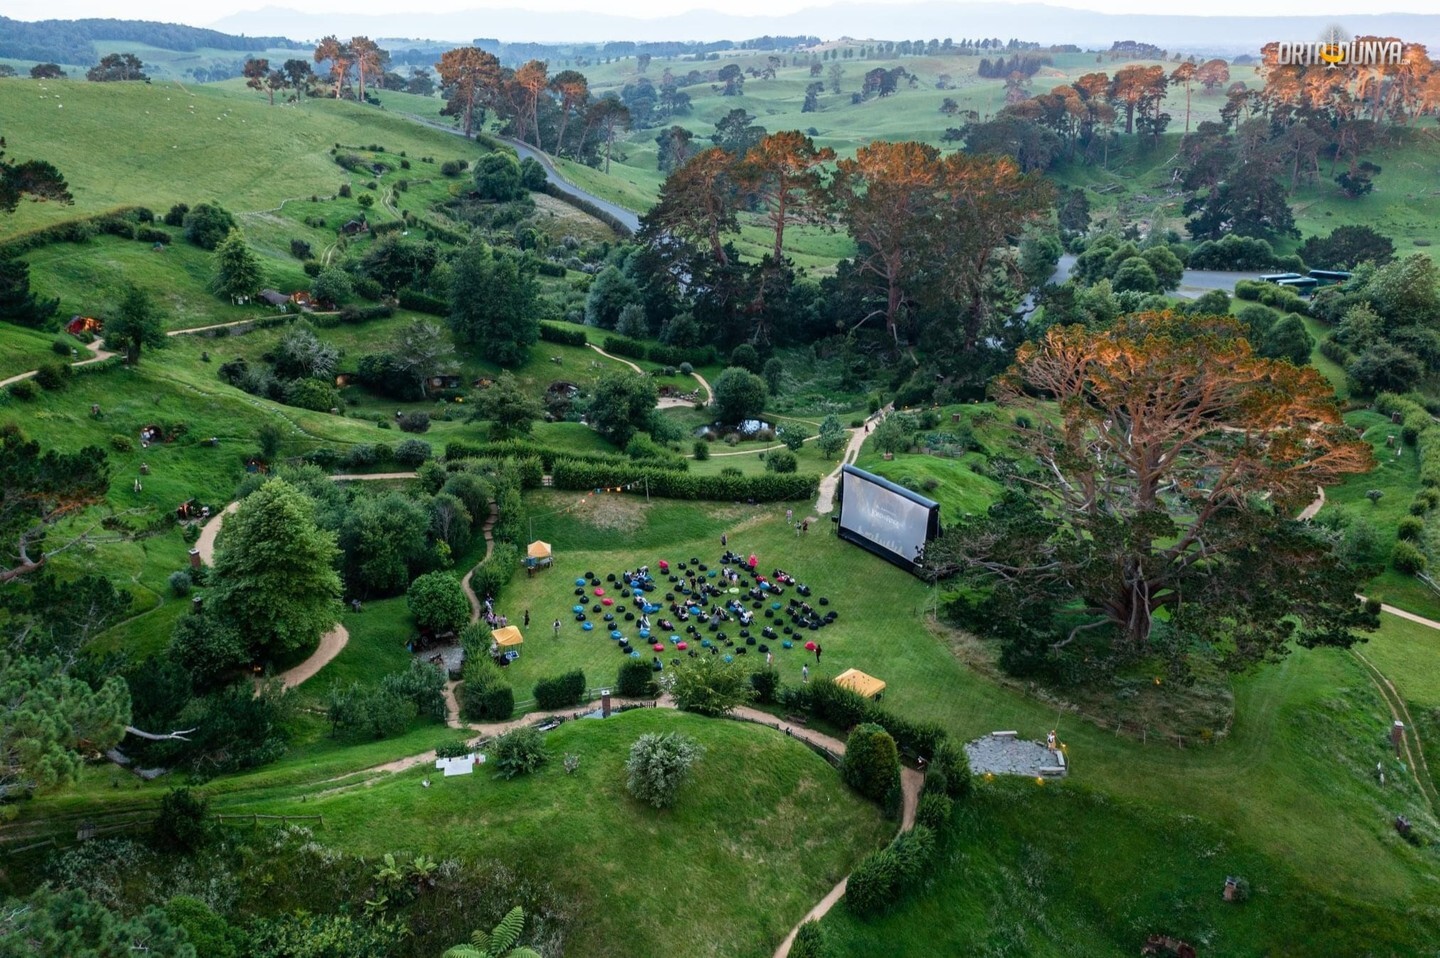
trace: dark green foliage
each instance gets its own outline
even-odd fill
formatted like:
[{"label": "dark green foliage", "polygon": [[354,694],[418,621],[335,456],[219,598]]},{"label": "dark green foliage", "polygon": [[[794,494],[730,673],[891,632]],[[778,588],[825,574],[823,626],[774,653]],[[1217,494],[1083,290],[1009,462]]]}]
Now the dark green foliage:
[{"label": "dark green foliage", "polygon": [[944,792],[952,798],[961,798],[969,793],[972,782],[968,756],[963,747],[948,735],[937,739],[928,751],[924,753],[928,759],[927,772],[927,787],[931,776],[943,779]]},{"label": "dark green foliage", "polygon": [[848,877],[845,899],[846,904],[858,917],[868,917],[884,913],[893,905],[899,881],[900,863],[890,847],[866,855]]},{"label": "dark green foliage", "polygon": [[916,813],[916,823],[926,827],[938,834],[943,833],[948,827],[953,811],[954,801],[941,792],[928,792],[920,798]]},{"label": "dark green foliage", "polygon": [[790,958],[832,958],[833,952],[826,938],[823,927],[818,921],[811,920],[803,923],[797,931],[789,953]]},{"label": "dark green foliage", "polygon": [[1276,268],[1279,262],[1269,241],[1255,237],[1230,234],[1216,240],[1207,240],[1200,243],[1191,251],[1188,262],[1189,268],[1200,270],[1236,270],[1254,271]]},{"label": "dark green foliage", "polygon": [[39,394],[39,388],[32,379],[21,380],[11,384],[8,388],[8,393],[12,398],[24,401],[34,400]]},{"label": "dark green foliage", "polygon": [[522,183],[521,170],[515,158],[508,153],[497,151],[481,156],[475,163],[475,191],[479,198],[494,202],[506,202],[522,198],[526,195],[527,189]]},{"label": "dark green foliage", "polygon": [[650,465],[623,468],[563,459],[555,463],[552,472],[555,487],[561,489],[591,489],[638,483],[648,482],[651,495],[677,499],[731,502],[753,499],[758,503],[813,498],[819,478],[812,474],[715,475],[703,476],[666,470]]},{"label": "dark green foliage", "polygon": [[1379,341],[1367,348],[1346,367],[1346,371],[1361,392],[1374,393],[1385,391],[1394,392],[1406,392],[1413,388],[1425,374],[1424,364],[1413,354],[1386,341]]},{"label": "dark green foliage", "polygon": [[415,703],[393,690],[382,688],[366,688],[357,682],[346,688],[332,688],[327,696],[327,710],[333,733],[378,739],[394,736],[405,730],[417,713]]},{"label": "dark green foliage", "polygon": [[446,704],[444,694],[446,676],[439,667],[417,659],[412,661],[409,670],[388,674],[381,679],[380,691],[394,694],[413,703],[416,711],[421,717],[440,722],[446,719]]},{"label": "dark green foliage", "polygon": [[1332,270],[1349,270],[1363,262],[1370,261],[1381,267],[1393,261],[1395,249],[1393,241],[1368,225],[1345,225],[1337,228],[1324,238],[1317,235],[1308,237],[1298,251],[1306,264],[1313,268]]},{"label": "dark green foliage", "polygon": [[161,849],[182,854],[192,854],[205,846],[210,839],[209,828],[206,818],[208,811],[208,799],[185,788],[170,790],[161,800],[157,816],[152,827],[152,839]]},{"label": "dark green foliage", "polygon": [[[521,461],[532,458],[538,459],[542,469],[548,471],[553,469],[557,461],[569,461],[594,465],[610,465],[622,468],[629,467],[628,456],[613,453],[581,452],[559,449],[520,439],[509,439],[478,443],[451,441],[446,444],[445,457],[447,461],[467,459],[513,459]],[[674,457],[665,459],[647,461],[646,466],[650,468],[663,468],[684,472],[687,467],[684,458]]]},{"label": "dark green foliage", "polygon": [[41,387],[49,391],[59,391],[64,389],[73,377],[73,371],[68,364],[58,363],[47,363],[40,366],[37,370],[34,379]]},{"label": "dark green foliage", "polygon": [[640,302],[640,293],[632,279],[617,267],[611,265],[598,274],[593,281],[585,303],[585,325],[610,330],[616,329],[621,313],[626,306]]},{"label": "dark green foliage", "polygon": [[564,326],[551,323],[540,322],[538,331],[539,339],[565,345],[584,347],[588,341],[585,331],[582,327],[574,326]]},{"label": "dark green foliage", "polygon": [[476,244],[464,252],[453,264],[449,321],[459,343],[484,343],[487,357],[503,365],[516,365],[526,360],[530,347],[540,338],[536,304],[537,287],[531,273],[518,257]]},{"label": "dark green foliage", "polygon": [[1391,555],[1391,563],[1396,570],[1404,574],[1415,575],[1425,571],[1428,563],[1425,555],[1415,544],[1409,541],[1401,540],[1396,542]]},{"label": "dark green foliage", "polygon": [[646,427],[657,401],[658,389],[650,378],[626,371],[608,373],[597,382],[591,396],[588,412],[588,420],[601,435],[618,447],[624,447],[634,433]]},{"label": "dark green foliage", "polygon": [[1266,358],[1288,361],[1297,366],[1302,366],[1308,363],[1315,341],[1306,329],[1302,320],[1294,314],[1290,314],[1274,324],[1268,332],[1260,339],[1258,353]]},{"label": "dark green foliage", "polygon": [[403,432],[420,434],[430,430],[431,421],[429,413],[422,411],[405,413],[397,419],[398,426]]},{"label": "dark green foliage", "polygon": [[768,390],[762,378],[744,368],[733,366],[724,370],[713,384],[713,405],[718,419],[723,423],[732,424],[758,417],[764,409],[768,396]]},{"label": "dark green foliage", "polygon": [[509,731],[497,738],[492,747],[492,762],[498,769],[496,777],[508,779],[535,771],[546,763],[548,759],[542,733],[532,727],[523,727]]},{"label": "dark green foliage", "polygon": [[77,890],[54,891],[47,886],[16,902],[5,901],[6,920],[0,927],[0,954],[12,958],[104,958],[142,954],[149,958],[197,958],[197,951],[161,911],[151,906],[137,917],[125,918]]},{"label": "dark green foliage", "polygon": [[393,459],[396,464],[414,469],[429,459],[432,454],[432,449],[429,443],[416,439],[406,439],[395,445],[393,452]]},{"label": "dark green foliage", "polygon": [[217,204],[201,203],[184,214],[183,221],[185,239],[192,244],[207,250],[214,250],[238,224],[229,212]]},{"label": "dark green foliage", "polygon": [[257,920],[251,926],[247,958],[347,958],[351,956],[392,954],[399,945],[403,934],[394,923],[374,922],[344,914],[318,915],[298,913]]},{"label": "dark green foliage", "polygon": [[[59,305],[59,299],[39,299],[31,290],[29,280],[29,265],[24,260],[0,255],[0,320],[32,328],[41,328],[53,316]],[[67,343],[64,355],[68,355],[69,348]]]},{"label": "dark green foliage", "polygon": [[729,360],[729,366],[734,367],[739,367],[751,373],[759,373],[761,369],[761,362],[757,351],[753,345],[745,343],[735,347],[732,351]]},{"label": "dark green foliage", "polygon": [[535,684],[534,695],[538,708],[546,710],[554,710],[580,704],[585,699],[588,689],[583,671],[577,669],[552,678],[543,679]]},{"label": "dark green foliage", "polygon": [[1425,525],[1423,519],[1413,516],[1404,516],[1397,525],[1397,538],[1406,541],[1417,542],[1421,539]]},{"label": "dark green foliage", "polygon": [[774,703],[780,686],[780,676],[778,670],[768,667],[751,673],[750,682],[756,693],[756,701],[766,704]]},{"label": "dark green foliage", "polygon": [[490,558],[476,567],[472,575],[471,584],[474,591],[480,597],[491,596],[498,599],[519,566],[518,552],[514,546],[509,544],[497,544]]},{"label": "dark green foliage", "polygon": [[[513,691],[502,671],[489,657],[487,648],[474,649],[467,644],[467,658],[464,670],[464,681],[460,688],[460,702],[461,716],[466,719],[492,722],[509,720],[514,710],[514,700]],[[483,644],[488,647],[488,629]]]},{"label": "dark green foliage", "polygon": [[845,757],[841,767],[842,778],[864,796],[884,803],[892,793],[898,791],[900,784],[899,756],[895,741],[885,729],[873,723],[865,723],[856,727],[848,737]]},{"label": "dark green foliage", "polygon": [[616,694],[623,698],[651,698],[655,693],[654,673],[650,664],[642,659],[632,659],[627,657],[618,670],[616,685]]},{"label": "dark green foliage", "polygon": [[165,915],[173,926],[183,929],[198,958],[243,958],[247,940],[243,931],[232,926],[204,902],[194,897],[178,895],[169,900],[164,907]]},{"label": "dark green foliage", "polygon": [[447,572],[432,572],[414,579],[407,589],[407,605],[418,626],[424,631],[442,634],[458,631],[469,619],[470,611],[469,603],[462,589],[459,579]]},{"label": "dark green foliage", "polygon": [[787,450],[773,450],[766,455],[766,469],[770,472],[780,474],[795,473],[798,467],[798,461],[794,453]]},{"label": "dark green foliage", "polygon": [[606,352],[635,359],[645,359],[647,352],[646,347],[643,343],[624,337],[606,336],[602,345]]},{"label": "dark green foliage", "polygon": [[185,615],[177,618],[170,640],[169,655],[186,670],[196,691],[203,691],[221,686],[250,659],[245,643],[238,631],[216,615],[207,612],[201,615]]},{"label": "dark green foliage", "polygon": [[709,442],[704,439],[696,439],[692,445],[693,458],[697,461],[704,461],[710,459],[710,453]]}]

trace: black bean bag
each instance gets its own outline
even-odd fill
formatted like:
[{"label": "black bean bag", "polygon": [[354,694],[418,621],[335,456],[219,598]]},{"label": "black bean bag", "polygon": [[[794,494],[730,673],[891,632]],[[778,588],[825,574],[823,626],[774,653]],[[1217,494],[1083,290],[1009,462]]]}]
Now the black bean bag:
[{"label": "black bean bag", "polygon": [[719,625],[718,621],[713,621],[709,623],[709,631],[714,632],[718,630]]},{"label": "black bean bag", "polygon": [[751,634],[747,628],[742,628],[739,633],[740,637],[744,638],[748,638]]},{"label": "black bean bag", "polygon": [[763,643],[758,646],[757,651],[763,654],[768,654],[770,650],[768,645]]},{"label": "black bean bag", "polygon": [[574,618],[576,622],[583,622],[586,620],[586,616],[584,612],[580,612],[575,614]]},{"label": "black bean bag", "polygon": [[574,595],[579,596],[585,596],[586,592],[585,588],[581,587],[576,587],[574,591]]},{"label": "black bean bag", "polygon": [[752,646],[756,645],[756,639],[753,637],[746,637],[745,641],[747,646]]},{"label": "black bean bag", "polygon": [[737,648],[735,654],[740,655],[747,654],[748,649],[742,646]]},{"label": "black bean bag", "polygon": [[830,604],[828,598],[823,596],[818,599],[818,603],[823,606]]},{"label": "black bean bag", "polygon": [[607,622],[614,622],[614,615],[608,612],[603,615],[603,620]]},{"label": "black bean bag", "polygon": [[785,625],[782,630],[784,635],[793,635],[793,628],[789,625]]},{"label": "black bean bag", "polygon": [[591,571],[587,571],[584,573],[584,577],[591,580],[595,580],[597,578],[595,573]]},{"label": "black bean bag", "polygon": [[708,572],[708,566],[704,564],[699,564],[698,568],[702,572]]},{"label": "black bean bag", "polygon": [[764,610],[764,616],[767,618],[774,618],[774,610],[768,608]]},{"label": "black bean bag", "polygon": [[629,589],[621,589],[621,598],[629,598],[631,594]]},{"label": "black bean bag", "polygon": [[603,608],[601,604],[597,603],[592,606],[591,611],[596,612],[601,612]]},{"label": "black bean bag", "polygon": [[635,616],[633,612],[629,612],[627,611],[624,616],[625,621],[630,622],[635,621]]},{"label": "black bean bag", "polygon": [[609,573],[606,577],[606,581],[613,583],[616,581],[616,577],[614,573]]}]

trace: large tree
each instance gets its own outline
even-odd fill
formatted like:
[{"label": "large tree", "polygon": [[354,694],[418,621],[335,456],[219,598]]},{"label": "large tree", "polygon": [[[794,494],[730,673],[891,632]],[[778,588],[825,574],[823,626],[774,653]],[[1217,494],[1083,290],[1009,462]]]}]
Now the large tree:
[{"label": "large tree", "polygon": [[68,205],[74,202],[65,179],[53,165],[43,160],[31,160],[16,162],[5,158],[5,138],[0,136],[0,213],[11,213],[16,209],[22,196],[28,196],[35,201],[51,200]]},{"label": "large tree", "polygon": [[711,147],[696,154],[668,177],[661,188],[659,200],[643,218],[644,229],[662,245],[666,242],[664,237],[672,235],[685,241],[707,247],[716,262],[724,266],[729,262],[722,237],[726,234],[738,232],[737,210],[739,203],[733,156],[720,147]]},{"label": "large tree", "polygon": [[318,43],[313,55],[314,63],[319,64],[328,61],[330,65],[330,73],[333,83],[333,95],[336,99],[340,98],[342,89],[353,66],[354,56],[348,45],[340,42],[335,35],[327,35]]},{"label": "large tree", "polygon": [[747,151],[738,169],[738,177],[746,191],[757,198],[773,227],[774,238],[772,255],[777,262],[782,258],[784,229],[791,222],[816,221],[825,205],[820,166],[835,159],[835,151],[829,147],[817,148],[811,139],[798,131],[785,131],[767,135]]},{"label": "large tree", "polygon": [[59,299],[38,298],[31,289],[29,279],[29,263],[17,258],[0,258],[0,320],[33,328],[42,327],[58,308]]},{"label": "large tree", "polygon": [[88,508],[104,500],[111,473],[103,450],[89,445],[74,453],[42,452],[38,443],[27,439],[15,425],[0,426],[0,585],[39,569],[51,557],[83,540],[84,529],[62,537],[59,542],[48,541],[53,529],[61,521],[78,515]]},{"label": "large tree", "polygon": [[587,420],[597,432],[618,447],[623,448],[637,431],[645,427],[655,407],[658,397],[658,390],[651,378],[625,370],[608,373],[595,384],[587,412]]},{"label": "large tree", "polygon": [[423,396],[429,395],[429,381],[431,377],[453,373],[458,367],[453,342],[443,327],[429,320],[414,319],[397,331],[389,346],[389,352],[399,370],[410,377],[417,384]]},{"label": "large tree", "polygon": [[514,256],[494,251],[478,242],[466,249],[454,263],[452,272],[450,326],[459,342],[481,344],[488,358],[504,366],[513,366],[524,362],[532,345],[539,340],[539,325],[536,306],[537,286],[529,270]]},{"label": "large tree", "polygon": [[259,260],[246,243],[243,234],[237,229],[231,229],[212,255],[213,268],[212,289],[216,294],[235,303],[247,301],[259,291],[264,280]]},{"label": "large tree", "polygon": [[533,428],[534,422],[544,415],[544,406],[522,386],[515,376],[507,371],[502,373],[492,385],[474,394],[471,421],[484,420],[491,422],[490,439],[496,440],[529,435]]},{"label": "large tree", "polygon": [[334,536],[316,526],[313,501],[283,479],[272,478],[244,500],[223,524],[209,584],[209,599],[217,616],[243,634],[252,654],[270,656],[288,653],[305,647],[338,621],[341,581],[334,568],[338,553]]},{"label": "large tree", "polygon": [[1345,426],[1328,383],[1317,371],[1257,357],[1234,319],[1179,316],[1168,312],[1136,314],[1099,333],[1079,326],[1052,328],[1041,341],[1023,345],[1011,370],[994,383],[999,402],[1028,412],[1032,425],[1019,430],[1010,492],[986,516],[961,522],[925,551],[924,560],[934,576],[965,570],[994,588],[990,612],[1042,634],[1059,650],[1090,632],[1122,655],[1149,652],[1158,618],[1168,618],[1168,629],[1211,648],[1222,663],[1238,666],[1282,654],[1288,642],[1347,645],[1367,620],[1354,596],[1361,573],[1343,566],[1323,534],[1292,519],[1321,486],[1370,467],[1371,449]]},{"label": "large tree", "polygon": [[494,96],[500,82],[501,68],[498,59],[493,55],[472,46],[467,46],[446,51],[435,66],[440,79],[442,95],[446,102],[441,114],[459,118],[465,135],[470,136],[474,130],[476,108],[480,108],[483,122],[483,108]]},{"label": "large tree", "polygon": [[148,347],[154,349],[162,348],[167,344],[160,317],[149,294],[137,286],[127,285],[119,303],[104,325],[105,342],[108,347],[124,353],[127,363],[133,366],[139,363],[143,348]]},{"label": "large tree", "polygon": [[365,36],[358,36],[351,39],[348,46],[354,59],[358,81],[358,99],[365,101],[367,77],[378,77],[382,75],[389,60],[389,53],[378,46],[376,42]]}]

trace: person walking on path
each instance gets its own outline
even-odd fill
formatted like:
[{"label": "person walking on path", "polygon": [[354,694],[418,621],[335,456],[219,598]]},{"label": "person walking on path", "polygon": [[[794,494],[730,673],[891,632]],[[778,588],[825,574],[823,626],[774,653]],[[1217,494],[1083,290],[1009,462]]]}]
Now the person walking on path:
[{"label": "person walking on path", "polygon": [[806,665],[802,665],[802,684],[808,684],[808,679],[809,673],[808,664],[804,664]]},{"label": "person walking on path", "polygon": [[553,636],[558,639],[559,634],[561,626],[560,620],[556,619],[553,624]]}]

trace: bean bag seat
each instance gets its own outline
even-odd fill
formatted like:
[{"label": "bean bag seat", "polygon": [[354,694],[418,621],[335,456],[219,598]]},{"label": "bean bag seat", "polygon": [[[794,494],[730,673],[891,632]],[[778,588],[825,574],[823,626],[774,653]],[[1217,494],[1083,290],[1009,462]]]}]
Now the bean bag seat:
[{"label": "bean bag seat", "polygon": [[630,589],[622,589],[621,594],[621,598],[629,598],[631,594]]},{"label": "bean bag seat", "polygon": [[746,647],[742,646],[735,649],[735,654],[739,655],[743,655],[747,654],[748,650]]},{"label": "bean bag seat", "polygon": [[793,649],[793,643],[791,640],[787,639],[782,641],[782,647],[785,649]]},{"label": "bean bag seat", "polygon": [[709,648],[713,646],[713,643],[707,638],[702,638],[700,643],[703,648]]},{"label": "bean bag seat", "polygon": [[591,611],[596,612],[601,612],[603,608],[598,602],[591,607]]},{"label": "bean bag seat", "polygon": [[774,609],[766,609],[764,612],[764,616],[767,618],[774,618]]},{"label": "bean bag seat", "polygon": [[616,577],[614,573],[609,573],[606,577],[606,581],[613,583],[616,581]]},{"label": "bean bag seat", "polygon": [[818,599],[818,603],[823,606],[830,604],[828,598],[823,596]]},{"label": "bean bag seat", "polygon": [[575,581],[575,585],[581,587],[586,586],[586,579],[582,578],[577,578]]},{"label": "bean bag seat", "polygon": [[618,630],[612,630],[610,633],[611,638],[617,640],[623,638],[623,634]]},{"label": "bean bag seat", "polygon": [[652,645],[652,649],[657,652],[664,651],[665,647],[662,643],[657,642]]},{"label": "bean bag seat", "polygon": [[667,592],[665,596],[665,602],[671,602],[675,601],[675,593],[671,592]]},{"label": "bean bag seat", "polygon": [[584,611],[584,607],[581,605],[576,605],[572,607],[572,612],[576,613],[580,613]]},{"label": "bean bag seat", "polygon": [[680,636],[672,634],[670,637],[671,644],[681,641]]},{"label": "bean bag seat", "polygon": [[718,573],[716,570],[709,570],[706,575],[711,578],[717,577]]},{"label": "bean bag seat", "polygon": [[816,647],[816,643],[812,640],[806,642],[804,646],[805,650],[813,652]]},{"label": "bean bag seat", "polygon": [[585,571],[584,575],[586,579],[594,580],[598,578],[593,571]]},{"label": "bean bag seat", "polygon": [[624,616],[626,621],[634,621],[635,617],[633,612],[627,611]]},{"label": "bean bag seat", "polygon": [[733,656],[729,654],[723,655],[723,661],[727,663],[733,662]]},{"label": "bean bag seat", "polygon": [[719,622],[712,621],[709,625],[709,631],[714,632],[718,631],[719,626]]},{"label": "bean bag seat", "polygon": [[699,562],[698,558],[693,557],[690,559],[690,563],[698,566]]},{"label": "bean bag seat", "polygon": [[632,649],[629,654],[631,658],[640,658],[640,653],[636,650]]},{"label": "bean bag seat", "polygon": [[603,587],[596,587],[594,590],[594,594],[598,597],[602,597],[606,595],[606,593]]},{"label": "bean bag seat", "polygon": [[742,628],[739,633],[740,637],[745,638],[750,637],[750,631],[746,628]]},{"label": "bean bag seat", "polygon": [[603,617],[603,620],[607,622],[614,622],[614,617],[612,613],[606,612]]},{"label": "bean bag seat", "polygon": [[752,603],[752,610],[758,611],[763,608],[763,603],[758,601]]},{"label": "bean bag seat", "polygon": [[703,572],[708,571],[708,566],[705,564],[698,564],[698,569]]},{"label": "bean bag seat", "polygon": [[668,561],[663,560],[658,561],[658,567],[662,573],[668,573],[669,569]]},{"label": "bean bag seat", "polygon": [[680,570],[686,570],[688,565],[684,562],[680,562],[676,567]]},{"label": "bean bag seat", "polygon": [[677,649],[683,651],[688,649],[688,644],[683,641],[679,641],[676,646]]},{"label": "bean bag seat", "polygon": [[578,596],[582,596],[586,595],[584,587],[577,587],[574,591],[574,595]]},{"label": "bean bag seat", "polygon": [[585,631],[590,631],[594,629],[594,624],[588,621],[583,624],[582,629]]},{"label": "bean bag seat", "polygon": [[680,580],[678,575],[670,575],[668,581],[673,584],[674,583],[678,583]]},{"label": "bean bag seat", "polygon": [[729,642],[728,635],[724,632],[719,632],[717,635],[717,640]]},{"label": "bean bag seat", "polygon": [[763,643],[758,646],[757,651],[763,654],[768,654],[770,651],[769,645]]},{"label": "bean bag seat", "polygon": [[785,635],[789,635],[793,634],[793,630],[791,626],[785,625],[782,630]]},{"label": "bean bag seat", "polygon": [[650,636],[650,630],[641,628],[638,633],[639,637],[643,639],[648,639]]},{"label": "bean bag seat", "polygon": [[634,650],[627,643],[623,642],[616,646],[621,653],[627,655],[634,654]]}]

